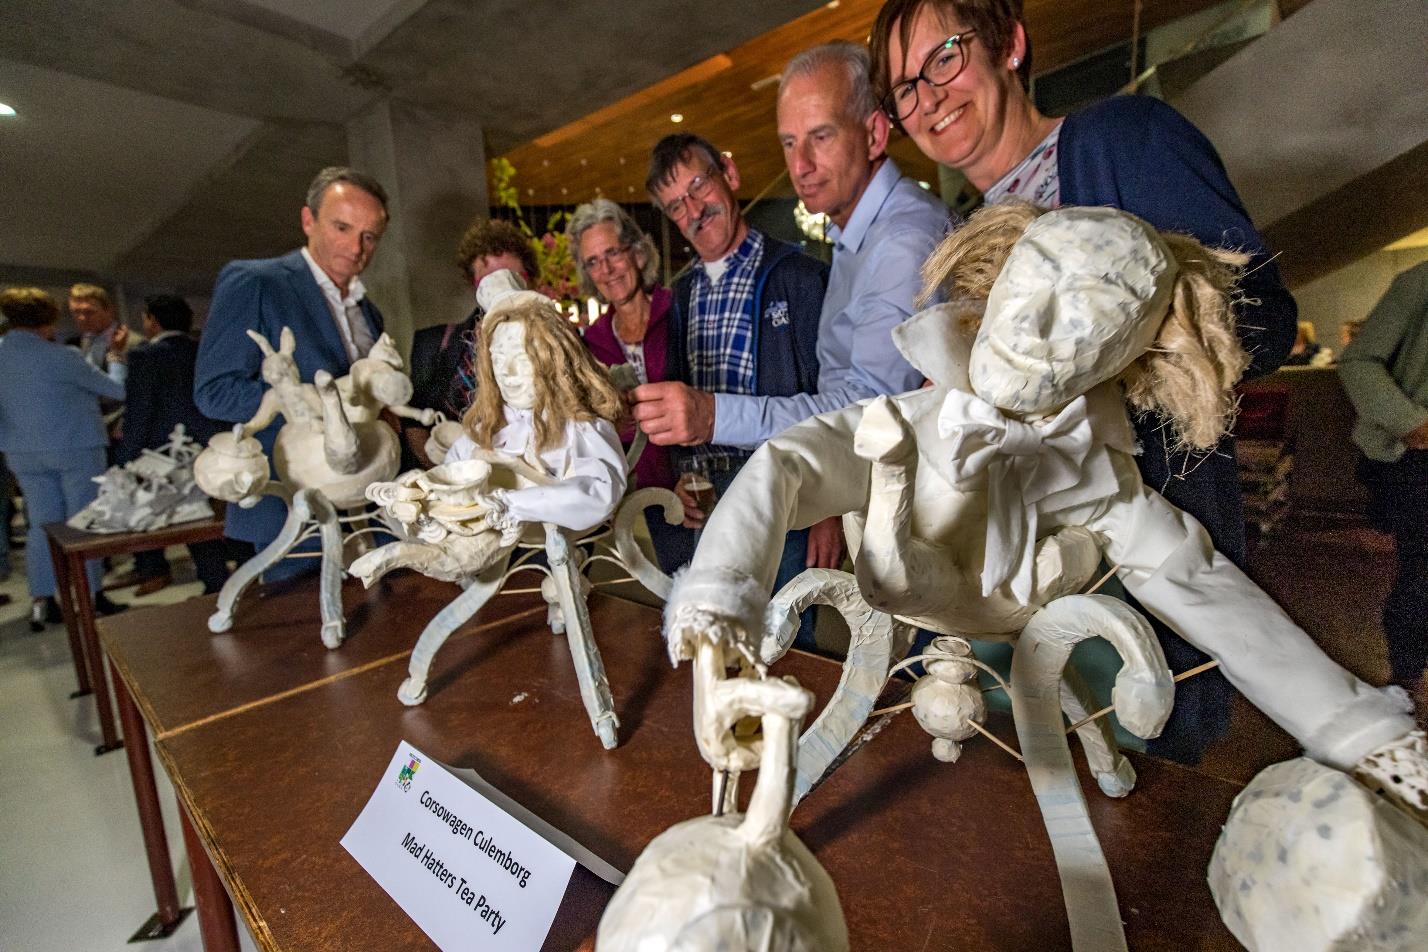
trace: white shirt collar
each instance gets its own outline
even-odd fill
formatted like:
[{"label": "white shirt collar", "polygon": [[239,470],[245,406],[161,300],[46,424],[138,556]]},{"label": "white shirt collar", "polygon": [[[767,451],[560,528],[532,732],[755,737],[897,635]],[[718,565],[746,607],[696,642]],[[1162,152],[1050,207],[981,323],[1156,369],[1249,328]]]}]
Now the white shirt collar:
[{"label": "white shirt collar", "polygon": [[365,296],[365,287],[358,276],[354,276],[350,283],[345,297],[340,290],[323,269],[319,266],[306,247],[302,247],[301,252],[313,275],[324,295],[339,306],[345,308],[357,305]]},{"label": "white shirt collar", "polygon": [[869,228],[902,176],[900,170],[891,158],[887,157],[870,180],[848,220],[847,226],[841,229],[831,222],[826,233],[835,244],[855,253],[859,250]]}]

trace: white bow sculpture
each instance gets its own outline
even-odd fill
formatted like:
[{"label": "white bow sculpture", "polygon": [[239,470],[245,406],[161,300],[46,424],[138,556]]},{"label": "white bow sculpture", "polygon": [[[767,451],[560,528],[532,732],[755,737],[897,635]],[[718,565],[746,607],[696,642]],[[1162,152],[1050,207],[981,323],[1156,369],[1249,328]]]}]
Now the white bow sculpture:
[{"label": "white bow sculpture", "polygon": [[1012,593],[1022,604],[1030,604],[1039,515],[1106,499],[1118,492],[1118,482],[1108,454],[1091,452],[1096,445],[1111,442],[1097,432],[1086,396],[1079,396],[1064,407],[1054,418],[1027,423],[1014,418],[973,394],[951,389],[938,416],[939,434],[952,440],[949,474],[958,489],[969,489],[974,479],[987,474],[988,520],[981,590],[985,597],[1010,580]]}]

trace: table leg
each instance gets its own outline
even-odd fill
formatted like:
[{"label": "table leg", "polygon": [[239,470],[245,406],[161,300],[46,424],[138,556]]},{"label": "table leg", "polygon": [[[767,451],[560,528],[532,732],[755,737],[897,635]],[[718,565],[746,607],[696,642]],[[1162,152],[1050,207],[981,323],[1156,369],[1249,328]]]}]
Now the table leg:
[{"label": "table leg", "polygon": [[145,725],[122,679],[115,678],[113,688],[126,741],[125,745],[157,907],[156,913],[145,923],[131,940],[164,938],[172,934],[192,909],[180,906],[148,745]]},{"label": "table leg", "polygon": [[187,811],[180,803],[181,826],[191,868],[201,937],[205,952],[240,952],[236,922],[232,903],[197,834],[193,827]]},{"label": "table leg", "polygon": [[56,581],[56,596],[66,628],[78,685],[77,690],[70,695],[72,699],[88,695],[92,691],[89,671],[90,661],[86,658],[73,601],[72,584],[69,561],[51,537],[49,544],[53,570]]},{"label": "table leg", "polygon": [[74,594],[75,611],[84,641],[85,652],[92,665],[92,684],[104,743],[95,748],[95,754],[100,755],[119,749],[124,743],[116,734],[107,675],[105,669],[104,657],[99,644],[95,619],[93,598],[83,560],[76,558],[70,562],[70,573]]}]

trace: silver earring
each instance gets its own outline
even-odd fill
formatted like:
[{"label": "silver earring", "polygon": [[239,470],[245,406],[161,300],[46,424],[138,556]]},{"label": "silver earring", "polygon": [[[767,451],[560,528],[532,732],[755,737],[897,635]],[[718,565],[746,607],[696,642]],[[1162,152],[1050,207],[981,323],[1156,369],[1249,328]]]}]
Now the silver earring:
[{"label": "silver earring", "polygon": [[1012,57],[1011,65],[1013,69],[1019,68],[1021,61],[1020,57]]}]

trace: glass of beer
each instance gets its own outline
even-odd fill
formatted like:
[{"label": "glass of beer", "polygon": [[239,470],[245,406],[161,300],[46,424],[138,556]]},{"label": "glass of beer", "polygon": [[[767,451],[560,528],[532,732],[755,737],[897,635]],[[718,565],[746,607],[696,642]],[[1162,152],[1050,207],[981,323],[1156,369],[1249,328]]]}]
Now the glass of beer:
[{"label": "glass of beer", "polygon": [[717,501],[717,494],[710,473],[707,460],[698,456],[691,456],[681,461],[681,480],[685,489],[694,500],[696,507],[708,517]]}]

